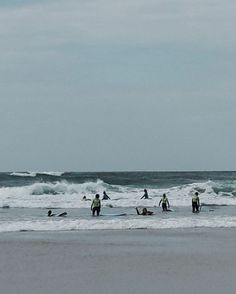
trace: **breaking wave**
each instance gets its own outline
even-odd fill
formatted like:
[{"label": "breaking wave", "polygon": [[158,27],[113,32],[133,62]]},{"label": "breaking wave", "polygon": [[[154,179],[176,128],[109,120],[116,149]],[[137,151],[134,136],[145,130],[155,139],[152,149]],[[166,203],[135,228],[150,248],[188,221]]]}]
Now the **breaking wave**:
[{"label": "breaking wave", "polygon": [[183,185],[167,188],[152,188],[148,189],[150,199],[140,199],[143,194],[143,189],[138,187],[118,185],[111,185],[99,179],[96,181],[89,181],[82,183],[71,183],[66,181],[44,182],[37,182],[26,186],[14,187],[0,187],[0,206],[21,207],[59,207],[57,208],[89,207],[89,202],[80,200],[85,194],[88,199],[92,199],[96,193],[102,194],[105,189],[111,199],[106,201],[106,205],[114,207],[134,207],[142,205],[149,206],[158,206],[159,200],[163,193],[167,194],[171,206],[190,206],[192,194],[198,191],[200,194],[200,201],[206,205],[236,205],[236,185],[231,183],[231,188],[229,189],[228,185],[221,185],[212,181]]}]

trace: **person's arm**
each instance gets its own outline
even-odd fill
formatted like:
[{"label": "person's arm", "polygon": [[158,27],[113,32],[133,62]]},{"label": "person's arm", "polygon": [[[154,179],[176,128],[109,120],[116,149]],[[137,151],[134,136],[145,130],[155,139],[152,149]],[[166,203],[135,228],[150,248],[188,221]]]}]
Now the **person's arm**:
[{"label": "person's arm", "polygon": [[140,199],[142,199],[146,196],[144,194]]},{"label": "person's arm", "polygon": [[159,207],[162,201],[162,198],[159,202]]},{"label": "person's arm", "polygon": [[140,213],[137,207],[136,208],[137,214],[140,215]]},{"label": "person's arm", "polygon": [[200,206],[199,196],[197,199],[197,205]]},{"label": "person's arm", "polygon": [[93,208],[93,202],[92,200],[91,209],[92,211]]}]

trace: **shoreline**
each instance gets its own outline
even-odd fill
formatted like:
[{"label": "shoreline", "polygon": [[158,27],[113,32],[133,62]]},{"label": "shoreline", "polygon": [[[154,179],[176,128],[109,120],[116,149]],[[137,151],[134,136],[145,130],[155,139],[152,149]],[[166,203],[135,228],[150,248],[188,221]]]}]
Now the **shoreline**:
[{"label": "shoreline", "polygon": [[213,226],[215,227],[207,226],[184,227],[175,227],[153,228],[140,227],[134,228],[120,228],[112,229],[108,228],[100,229],[87,229],[55,230],[37,230],[25,229],[14,231],[4,231],[0,232],[0,236],[14,235],[29,234],[47,235],[58,234],[76,234],[97,233],[101,232],[114,233],[142,231],[155,232],[164,232],[162,231],[168,232],[197,231],[208,231],[210,232],[220,230],[236,230],[236,226],[230,226],[232,227],[219,225],[220,226]]}]

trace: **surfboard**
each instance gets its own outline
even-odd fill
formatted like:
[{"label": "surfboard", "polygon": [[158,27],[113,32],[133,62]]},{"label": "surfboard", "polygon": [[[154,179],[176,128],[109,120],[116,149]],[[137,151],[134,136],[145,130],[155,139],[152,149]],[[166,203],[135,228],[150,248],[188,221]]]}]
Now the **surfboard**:
[{"label": "surfboard", "polygon": [[115,212],[114,214],[112,213],[110,214],[100,214],[100,216],[108,216],[112,217],[121,216],[125,216],[128,214],[124,213],[117,214],[119,213],[116,214]]}]

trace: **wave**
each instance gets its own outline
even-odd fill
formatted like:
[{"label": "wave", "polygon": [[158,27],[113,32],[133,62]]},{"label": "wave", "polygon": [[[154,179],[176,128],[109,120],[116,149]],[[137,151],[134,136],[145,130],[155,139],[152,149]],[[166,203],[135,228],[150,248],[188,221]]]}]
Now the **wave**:
[{"label": "wave", "polygon": [[63,173],[65,172],[58,172],[60,171],[56,172],[50,171],[52,172],[48,171],[49,172],[46,171],[44,172],[38,172],[35,174],[40,175],[46,175],[60,177],[65,174]]},{"label": "wave", "polygon": [[54,183],[36,183],[31,186],[31,192],[29,192],[33,195],[42,195],[49,194],[53,195],[62,194],[85,194],[90,193],[94,194],[111,186],[105,183],[101,180],[97,180],[96,182],[86,182],[81,184],[77,184],[69,183],[66,181],[62,181]]},{"label": "wave", "polygon": [[149,218],[150,219],[145,219],[141,218],[137,219],[125,219],[125,216],[118,219],[107,220],[101,219],[97,220],[97,219],[88,220],[84,219],[70,220],[62,219],[64,220],[37,220],[33,221],[28,220],[24,221],[16,221],[0,222],[0,232],[32,231],[63,231],[86,230],[119,230],[142,229],[168,229],[206,227],[212,228],[229,227],[236,227],[236,217],[222,216],[216,216],[218,217],[206,218],[208,217],[198,218],[190,218],[186,217],[165,219],[158,218],[158,220]]},{"label": "wave", "polygon": [[15,207],[36,207],[78,208],[89,207],[90,203],[89,201],[82,201],[82,198],[85,194],[88,199],[92,199],[96,193],[102,194],[105,189],[112,200],[102,201],[104,206],[120,207],[153,206],[158,206],[161,197],[163,193],[166,193],[171,206],[191,206],[191,197],[196,191],[200,192],[200,201],[205,205],[236,205],[235,189],[230,192],[224,192],[224,186],[222,186],[222,190],[215,193],[214,188],[216,183],[210,181],[199,183],[195,183],[163,189],[153,188],[148,189],[150,199],[140,199],[143,194],[143,189],[135,187],[116,185],[110,185],[99,179],[96,181],[90,181],[78,184],[79,183],[70,183],[66,181],[46,182],[37,182],[30,185],[18,187],[0,187],[0,207],[6,206]]},{"label": "wave", "polygon": [[20,177],[36,177],[37,173],[35,172],[13,172],[9,175],[11,176]]},{"label": "wave", "polygon": [[54,183],[51,182],[47,183],[35,183],[31,185],[20,187],[4,187],[0,188],[0,207],[6,206],[10,206],[11,208],[18,207],[34,208],[39,207],[56,207],[58,208],[63,207],[67,208],[80,207],[87,207],[86,202],[88,201],[81,201],[82,197],[85,195],[89,196],[86,198],[93,198],[96,193],[101,193],[105,190],[113,189],[111,188],[113,187],[105,183],[101,180],[97,180],[96,182],[86,182],[81,184],[77,184],[69,183],[65,181],[58,181]]},{"label": "wave", "polygon": [[46,172],[48,171],[43,172],[37,171],[39,172],[32,171],[28,171],[30,172],[13,172],[9,175],[11,176],[22,177],[35,177],[39,175],[46,175],[51,176],[60,177],[65,173],[63,172],[58,172],[60,171],[56,172],[53,171],[49,172],[51,171]]}]

